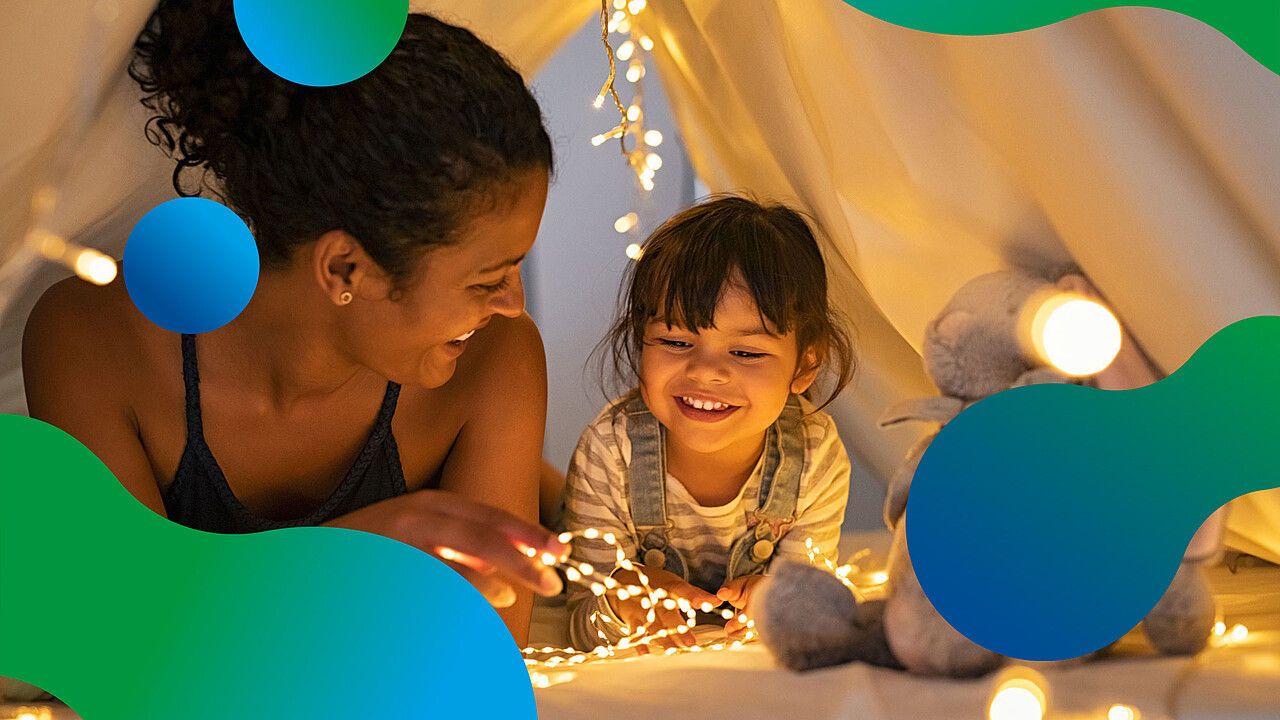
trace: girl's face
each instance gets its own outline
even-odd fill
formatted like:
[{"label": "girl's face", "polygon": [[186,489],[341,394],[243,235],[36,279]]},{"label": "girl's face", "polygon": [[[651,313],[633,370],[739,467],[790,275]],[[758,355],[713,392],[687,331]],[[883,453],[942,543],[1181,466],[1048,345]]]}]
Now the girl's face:
[{"label": "girl's face", "polygon": [[668,430],[668,438],[695,452],[709,454],[728,449],[744,451],[759,444],[766,429],[778,419],[790,394],[805,392],[816,374],[813,352],[807,353],[802,368],[794,332],[780,335],[759,312],[749,292],[738,282],[730,281],[716,308],[713,328],[694,332],[680,327],[668,327],[664,321],[655,319],[646,327],[640,365],[640,391],[650,411]]},{"label": "girl's face", "polygon": [[519,266],[536,238],[547,196],[548,175],[538,171],[518,181],[512,191],[514,200],[500,205],[497,210],[473,219],[458,242],[431,250],[423,259],[412,284],[398,300],[385,298],[353,304],[363,311],[347,325],[348,339],[361,363],[392,381],[431,388],[444,385],[453,375],[458,357],[466,350],[469,336],[487,325],[495,314],[516,318],[524,312],[524,297]]}]

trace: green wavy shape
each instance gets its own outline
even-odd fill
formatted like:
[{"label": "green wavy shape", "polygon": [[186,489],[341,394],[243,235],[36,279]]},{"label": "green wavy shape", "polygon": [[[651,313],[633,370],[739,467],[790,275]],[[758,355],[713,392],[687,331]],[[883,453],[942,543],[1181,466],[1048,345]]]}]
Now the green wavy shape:
[{"label": "green wavy shape", "polygon": [[[912,29],[941,34],[962,35],[990,35],[1024,31],[1055,23],[1090,11],[1126,5],[1082,0],[1057,0],[1053,2],[1028,2],[1024,0],[976,0],[969,2],[950,0],[844,0],[853,7],[884,21]],[[1180,13],[1201,21],[1220,31],[1257,61],[1274,72],[1280,75],[1280,0],[1167,0],[1163,3],[1143,5]]]}]

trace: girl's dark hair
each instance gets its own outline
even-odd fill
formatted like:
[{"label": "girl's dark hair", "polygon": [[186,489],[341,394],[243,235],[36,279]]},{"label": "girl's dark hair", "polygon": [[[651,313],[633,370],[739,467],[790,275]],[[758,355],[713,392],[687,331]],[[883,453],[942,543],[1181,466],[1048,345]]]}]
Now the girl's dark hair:
[{"label": "girl's dark hair", "polygon": [[715,309],[736,272],[741,276],[762,317],[780,333],[795,331],[800,357],[812,348],[835,376],[835,385],[819,409],[829,404],[852,381],[855,365],[852,340],[828,301],[825,262],[806,217],[781,203],[762,203],[736,195],[717,195],[670,218],[645,241],[640,258],[632,263],[624,279],[618,319],[596,351],[610,355],[615,381],[629,387],[638,376],[645,329],[654,318],[691,330],[714,328]]},{"label": "girl's dark hair", "polygon": [[[423,14],[409,14],[402,37],[381,65],[357,80],[333,87],[308,87],[285,80],[264,67],[246,46],[235,22],[232,0],[161,0],[138,39],[130,74],[146,94],[143,103],[159,114],[146,125],[148,138],[178,159],[172,182],[180,196],[199,195],[207,170],[217,179],[222,199],[245,219],[256,236],[262,263],[267,267],[287,266],[295,247],[336,229],[348,232],[399,287],[409,278],[415,261],[431,246],[454,242],[472,217],[510,199],[511,181],[532,170],[552,171],[552,147],[537,104],[518,72],[498,53],[467,31]],[[184,188],[184,170],[201,169],[193,190]]]}]

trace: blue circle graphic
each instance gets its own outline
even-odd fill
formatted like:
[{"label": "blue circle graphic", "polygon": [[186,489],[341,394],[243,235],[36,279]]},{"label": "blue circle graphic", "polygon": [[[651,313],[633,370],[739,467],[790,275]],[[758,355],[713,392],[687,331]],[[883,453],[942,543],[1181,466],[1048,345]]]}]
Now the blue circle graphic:
[{"label": "blue circle graphic", "polygon": [[409,0],[234,0],[233,7],[237,25],[249,49],[262,64],[284,79],[303,85],[324,87],[344,84],[363,76],[378,66],[392,51],[404,32],[409,10]]},{"label": "blue circle graphic", "polygon": [[135,225],[124,250],[123,274],[127,290],[138,309],[155,324],[173,332],[202,333],[221,327],[236,317],[248,303],[255,290],[259,275],[259,256],[253,236],[239,216],[221,203],[202,198],[180,198],[163,203],[149,212]]}]

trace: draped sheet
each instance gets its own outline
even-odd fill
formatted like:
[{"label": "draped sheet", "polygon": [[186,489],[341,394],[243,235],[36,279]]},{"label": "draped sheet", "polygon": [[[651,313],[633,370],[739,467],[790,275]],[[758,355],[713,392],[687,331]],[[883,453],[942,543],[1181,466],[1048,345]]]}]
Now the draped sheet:
[{"label": "draped sheet", "polygon": [[[712,190],[743,190],[802,203],[821,223],[837,302],[855,325],[861,359],[858,381],[836,406],[851,452],[885,478],[920,431],[875,429],[876,415],[898,400],[933,394],[917,354],[925,325],[957,288],[973,276],[1011,264],[1047,269],[1077,262],[1112,303],[1146,352],[1167,371],[1174,370],[1212,333],[1237,319],[1280,310],[1280,79],[1215,30],[1183,15],[1145,7],[1096,11],[1033,31],[980,38],[927,34],[883,23],[836,0],[650,0],[637,25],[656,41],[655,59],[695,168]],[[19,251],[34,188],[50,179],[62,192],[48,228],[118,256],[132,223],[169,196],[172,164],[141,137],[144,114],[124,70],[133,40],[151,8],[150,0],[118,0],[103,33],[87,31],[92,0],[20,1],[0,7],[0,106],[23,110],[0,115],[0,308],[12,299],[0,320],[0,411],[23,412],[17,344],[28,309],[45,285],[66,274]],[[530,76],[599,6],[592,0],[414,0],[413,8],[432,10],[471,27]],[[1228,537],[1244,549],[1280,561],[1280,499],[1273,491],[1238,501]],[[78,98],[87,98],[91,120],[84,135],[68,139]],[[73,158],[65,176],[49,176],[57,151]],[[85,67],[102,71],[85,84]]]}]

